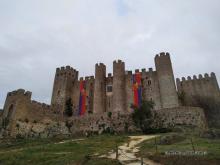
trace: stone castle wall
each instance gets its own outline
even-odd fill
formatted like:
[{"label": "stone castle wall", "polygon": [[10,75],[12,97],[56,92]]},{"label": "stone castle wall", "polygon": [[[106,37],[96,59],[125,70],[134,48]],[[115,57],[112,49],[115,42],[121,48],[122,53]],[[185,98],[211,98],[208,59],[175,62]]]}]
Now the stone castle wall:
[{"label": "stone castle wall", "polygon": [[159,114],[159,118],[163,123],[164,127],[170,128],[174,127],[178,125],[192,126],[201,128],[202,129],[206,129],[207,127],[207,123],[203,109],[198,107],[188,107],[180,106],[182,107],[163,109],[164,110],[155,111]]},{"label": "stone castle wall", "polygon": [[37,102],[38,101],[31,100],[31,92],[27,91],[23,89],[18,89],[18,90],[11,92],[9,92],[6,98],[4,109],[1,119],[1,127],[5,128],[3,129],[10,130],[10,134],[13,135],[16,131],[17,127],[16,125],[17,121],[21,121],[26,122],[28,121],[33,122],[41,121],[44,119],[50,119],[55,121],[59,121],[62,120],[62,116],[56,114],[51,108],[51,106],[46,104]]},{"label": "stone castle wall", "polygon": [[[124,113],[131,112],[131,104],[133,104],[134,96],[133,97],[132,71],[125,71],[125,63],[120,60],[113,62],[113,75],[109,74],[106,78],[106,67],[103,63],[96,64],[95,69],[95,77],[91,76],[85,78],[86,86],[87,97],[86,102],[86,111],[90,113],[94,113],[99,114],[105,112],[117,112]],[[161,53],[155,57],[156,72],[151,68],[147,72],[145,68],[140,71],[136,69],[134,74],[138,72],[141,74],[142,82],[142,96],[144,100],[150,100],[154,101],[155,105],[155,109],[170,108],[178,106],[178,99],[170,57],[168,53]],[[54,84],[52,99],[51,103],[52,107],[58,109],[62,114],[65,108],[66,99],[71,98],[73,103],[74,114],[76,115],[79,108],[79,84],[83,79],[78,80],[78,73],[79,72],[68,66],[66,67],[57,68]]]},{"label": "stone castle wall", "polygon": [[[83,121],[83,119],[96,120],[101,116],[108,123],[110,121],[118,123],[105,117],[110,111],[113,116],[122,115],[128,115],[132,112],[131,105],[134,99],[132,78],[135,73],[141,73],[142,97],[143,100],[152,100],[155,104],[155,109],[157,113],[161,113],[163,117],[166,117],[166,121],[170,122],[174,119],[174,124],[180,121],[186,124],[191,124],[198,125],[199,121],[202,121],[202,114],[200,114],[198,109],[179,107],[178,94],[184,93],[184,96],[188,106],[192,104],[194,95],[205,96],[211,96],[219,99],[220,95],[218,83],[214,73],[210,75],[205,74],[205,77],[199,76],[199,78],[194,77],[192,80],[189,76],[187,81],[184,77],[181,82],[178,78],[177,81],[177,90],[175,85],[173,71],[169,53],[161,53],[155,57],[155,64],[156,68],[155,72],[151,67],[147,72],[145,68],[140,71],[136,69],[134,74],[132,71],[125,71],[125,63],[120,60],[113,62],[113,75],[111,74],[106,75],[106,66],[101,63],[95,65],[95,77],[93,76],[78,79],[78,71],[77,71],[69,66],[57,68],[54,81],[53,93],[52,94],[51,105],[48,105],[31,100],[31,92],[26,92],[22,89],[13,92],[9,92],[6,99],[2,116],[1,119],[9,118],[11,121],[8,127],[12,128],[16,131],[16,121],[23,122],[27,119],[31,122],[36,122],[49,119],[55,122],[63,122],[67,118],[64,113],[67,99],[71,98],[73,105],[73,117],[69,118],[78,123],[81,123],[83,128],[86,128],[87,120]],[[87,94],[86,101],[86,115],[82,118],[78,116],[80,91],[80,82],[85,81],[85,89]],[[198,121],[195,117],[199,115]],[[112,117],[116,120],[118,118]]]},{"label": "stone castle wall", "polygon": [[189,75],[186,80],[183,76],[182,80],[178,79],[176,81],[179,95],[181,96],[185,105],[195,105],[196,103],[195,97],[207,97],[215,99],[220,99],[220,93],[218,83],[216,77],[214,73],[212,73],[209,75],[206,73],[204,76],[204,77],[200,74],[198,77],[194,75],[192,79]]},{"label": "stone castle wall", "polygon": [[[36,122],[30,121],[26,121],[16,120],[16,128],[11,136],[16,137],[16,136],[23,137],[39,137],[44,138],[58,136],[66,136],[87,135],[91,134],[114,133],[132,133],[140,131],[140,129],[136,128],[134,122],[133,124],[132,118],[130,114],[115,114],[110,116],[107,112],[102,114],[92,114],[79,117],[72,117],[65,120],[53,120],[46,118],[42,118],[42,120]],[[158,117],[156,118],[160,121],[155,121],[163,124],[163,128],[167,128],[172,129],[178,126],[190,126],[198,128],[201,130],[205,130],[207,127],[206,120],[202,109],[195,107],[180,107],[178,108],[169,108],[164,110],[166,111],[161,110],[155,111]]]}]

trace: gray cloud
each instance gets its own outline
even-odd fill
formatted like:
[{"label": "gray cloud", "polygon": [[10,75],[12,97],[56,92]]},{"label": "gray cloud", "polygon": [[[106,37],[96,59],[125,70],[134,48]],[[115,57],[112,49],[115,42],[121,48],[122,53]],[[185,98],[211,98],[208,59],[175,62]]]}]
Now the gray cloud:
[{"label": "gray cloud", "polygon": [[220,24],[219,20],[220,14],[220,0],[174,0],[147,0],[65,0],[40,0],[36,1],[24,0],[8,0],[6,1],[0,1],[0,19],[1,23],[0,30],[0,107],[3,106],[5,97],[7,92],[19,88],[24,88],[33,92],[33,99],[40,101],[49,103],[51,95],[55,68],[64,65],[70,65],[80,71],[80,76],[93,75],[95,62],[104,62],[107,66],[110,73],[112,69],[112,61],[119,58],[125,61],[127,69],[146,68],[154,66],[154,59],[155,54],[163,51],[171,52],[173,64],[176,77],[179,77],[214,71],[220,79],[220,68],[218,61],[220,49],[219,45],[220,41]]}]

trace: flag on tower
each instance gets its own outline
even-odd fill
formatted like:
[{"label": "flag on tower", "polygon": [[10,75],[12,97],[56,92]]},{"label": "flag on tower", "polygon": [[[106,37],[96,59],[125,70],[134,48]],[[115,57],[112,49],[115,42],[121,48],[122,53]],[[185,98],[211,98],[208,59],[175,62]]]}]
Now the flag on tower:
[{"label": "flag on tower", "polygon": [[132,76],[133,90],[133,102],[135,107],[139,107],[141,104],[142,98],[142,94],[141,79],[141,75],[138,71],[137,73],[134,73],[136,74]]},{"label": "flag on tower", "polygon": [[86,111],[86,94],[85,85],[85,81],[81,80],[83,81],[80,81],[80,91],[79,106],[79,112],[78,110],[79,114],[78,112],[79,116],[80,116],[84,115]]}]

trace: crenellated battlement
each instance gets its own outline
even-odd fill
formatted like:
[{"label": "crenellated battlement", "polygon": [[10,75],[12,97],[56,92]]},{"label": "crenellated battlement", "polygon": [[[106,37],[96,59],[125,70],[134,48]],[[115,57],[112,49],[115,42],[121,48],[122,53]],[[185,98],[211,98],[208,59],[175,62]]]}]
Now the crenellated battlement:
[{"label": "crenellated battlement", "polygon": [[155,56],[155,59],[158,59],[166,57],[166,58],[169,57],[170,59],[170,54],[167,52],[162,52],[158,54]]},{"label": "crenellated battlement", "polygon": [[29,97],[30,98],[32,94],[33,93],[29,91],[25,91],[24,89],[19,89],[8,93],[8,96],[22,96],[22,95],[26,97]]},{"label": "crenellated battlement", "polygon": [[149,68],[148,70],[149,72],[153,72],[154,71],[153,68]]},{"label": "crenellated battlement", "polygon": [[135,73],[140,73],[139,69],[135,69]]},{"label": "crenellated battlement", "polygon": [[128,70],[130,71],[126,71],[125,74],[128,75],[132,75],[132,71]]},{"label": "crenellated battlement", "polygon": [[107,66],[103,63],[96,63],[96,65],[95,66],[99,68],[105,68]]},{"label": "crenellated battlement", "polygon": [[113,61],[113,65],[116,64],[120,64],[124,65],[125,64],[122,60],[118,59],[120,60],[115,60]]},{"label": "crenellated battlement", "polygon": [[76,76],[77,77],[76,75],[78,75],[78,71],[73,68],[69,66],[63,67],[65,66],[58,68],[56,70],[56,76],[61,76],[65,75],[74,76],[72,77]]},{"label": "crenellated battlement", "polygon": [[84,81],[84,77],[80,77],[79,80],[80,81]]},{"label": "crenellated battlement", "polygon": [[186,77],[188,78],[182,77],[181,79],[177,78],[176,80],[178,83],[181,82],[187,82],[191,81],[200,80],[209,79],[216,78],[215,75],[216,74],[212,72],[211,74],[205,73],[204,75],[200,74],[199,73],[198,77],[195,75],[192,76],[194,77],[188,76]]},{"label": "crenellated battlement", "polygon": [[177,85],[178,93],[184,93],[184,102],[182,102],[182,104],[193,105],[197,104],[197,99],[196,101],[195,97],[208,97],[216,99],[217,98],[219,99],[220,94],[219,89],[218,83],[214,73],[213,72],[209,74],[208,73],[202,74],[197,75],[199,76],[193,75],[193,77],[189,76],[186,77],[188,78],[182,77],[181,79],[177,78],[176,81]]},{"label": "crenellated battlement", "polygon": [[85,79],[87,81],[94,80],[95,79],[94,76],[86,76]]},{"label": "crenellated battlement", "polygon": [[99,75],[103,76],[101,77],[106,76],[105,73],[106,75],[106,65],[102,63],[97,63],[95,66],[96,77]]},{"label": "crenellated battlement", "polygon": [[141,70],[143,74],[144,73],[146,72],[146,68],[142,68]]}]

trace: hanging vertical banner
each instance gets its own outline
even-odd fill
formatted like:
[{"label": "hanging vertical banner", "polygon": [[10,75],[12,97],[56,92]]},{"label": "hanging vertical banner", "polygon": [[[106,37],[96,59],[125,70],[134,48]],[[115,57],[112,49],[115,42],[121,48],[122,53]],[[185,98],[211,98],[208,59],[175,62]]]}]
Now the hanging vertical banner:
[{"label": "hanging vertical banner", "polygon": [[134,106],[139,107],[141,105],[142,95],[141,80],[141,75],[138,71],[138,73],[135,73],[135,76],[134,74],[132,78],[133,88],[133,94],[134,98],[133,96],[134,102]]},{"label": "hanging vertical banner", "polygon": [[81,116],[85,114],[86,110],[86,94],[85,85],[85,81],[80,81],[80,91],[79,106],[79,115]]}]

